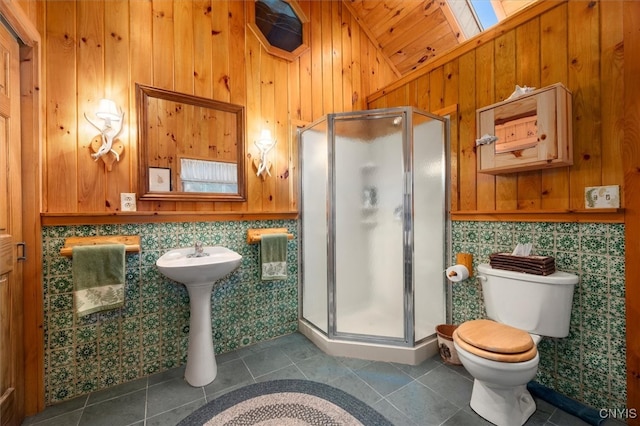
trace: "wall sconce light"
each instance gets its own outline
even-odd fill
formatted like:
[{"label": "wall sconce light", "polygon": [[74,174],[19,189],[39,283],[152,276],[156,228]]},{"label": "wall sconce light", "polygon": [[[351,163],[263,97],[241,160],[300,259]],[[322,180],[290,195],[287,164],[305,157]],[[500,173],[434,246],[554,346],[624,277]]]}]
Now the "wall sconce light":
[{"label": "wall sconce light", "polygon": [[122,130],[124,114],[117,106],[114,101],[107,99],[100,99],[98,110],[95,114],[99,119],[103,120],[103,125],[101,126],[89,119],[85,112],[84,115],[86,120],[101,133],[94,137],[90,145],[92,152],[91,157],[96,161],[101,158],[104,162],[108,171],[111,171],[113,163],[119,160],[124,150],[124,145],[116,138]]},{"label": "wall sconce light", "polygon": [[270,130],[264,129],[261,133],[260,138],[254,142],[259,151],[259,158],[255,158],[253,161],[254,167],[257,171],[257,176],[262,177],[263,180],[266,179],[266,175],[270,176],[271,161],[267,161],[267,153],[276,145],[276,140],[272,139]]}]

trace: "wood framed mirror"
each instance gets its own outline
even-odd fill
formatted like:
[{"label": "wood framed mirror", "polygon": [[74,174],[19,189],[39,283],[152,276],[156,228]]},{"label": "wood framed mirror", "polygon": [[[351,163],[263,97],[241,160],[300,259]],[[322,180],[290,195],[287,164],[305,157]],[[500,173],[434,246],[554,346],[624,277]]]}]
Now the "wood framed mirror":
[{"label": "wood framed mirror", "polygon": [[189,201],[246,201],[246,174],[244,157],[245,147],[244,136],[245,112],[242,106],[139,84],[135,84],[138,120],[138,138],[139,200]]}]

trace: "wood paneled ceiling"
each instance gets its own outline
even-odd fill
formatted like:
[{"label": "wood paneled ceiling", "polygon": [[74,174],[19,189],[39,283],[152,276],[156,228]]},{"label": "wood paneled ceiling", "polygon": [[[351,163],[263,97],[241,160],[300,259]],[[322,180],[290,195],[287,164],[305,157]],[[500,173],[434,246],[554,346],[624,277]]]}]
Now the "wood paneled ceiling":
[{"label": "wood paneled ceiling", "polygon": [[[449,50],[480,32],[481,28],[468,0],[343,0],[344,4],[358,20],[369,36],[379,47],[399,76],[405,75],[430,59]],[[499,21],[518,11],[536,0],[490,0]]]}]

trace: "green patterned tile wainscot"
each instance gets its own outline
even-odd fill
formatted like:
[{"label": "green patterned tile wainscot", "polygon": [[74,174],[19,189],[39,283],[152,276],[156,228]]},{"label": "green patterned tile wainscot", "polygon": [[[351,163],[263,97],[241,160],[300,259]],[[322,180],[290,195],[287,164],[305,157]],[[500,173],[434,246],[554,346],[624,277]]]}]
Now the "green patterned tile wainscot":
[{"label": "green patterned tile wainscot", "polygon": [[[297,239],[297,220],[272,220],[264,221],[147,223],[112,225],[51,226],[43,228],[43,273],[45,309],[45,404],[67,400],[89,392],[106,388],[185,364],[189,327],[189,298],[185,287],[169,280],[158,273],[155,262],[167,249],[179,246],[190,246],[198,239],[208,245],[223,245],[242,254],[243,262],[239,269],[223,279],[212,295],[212,315],[215,351],[219,354],[244,346],[290,333],[297,329],[298,294],[297,269],[298,262]],[[72,261],[58,254],[67,236],[118,235],[140,235],[142,252],[126,255],[125,303],[123,308],[78,318],[73,314],[73,286],[71,270]],[[286,228],[296,237],[287,244],[290,277],[282,281],[264,283],[260,281],[258,262],[258,246],[246,244],[246,229],[266,227]]]},{"label": "green patterned tile wainscot", "polygon": [[[575,290],[569,337],[558,339],[545,338],[538,346],[541,359],[536,380],[565,395],[598,409],[604,407],[624,407],[626,403],[626,346],[624,257],[625,251],[624,225],[599,223],[494,222],[452,221],[452,253],[467,252],[474,254],[474,268],[479,263],[488,262],[488,253],[511,251],[516,243],[533,242],[534,253],[554,256],[557,269],[579,274],[581,281]],[[456,323],[485,316],[481,289],[473,279],[452,285],[453,318]]]}]

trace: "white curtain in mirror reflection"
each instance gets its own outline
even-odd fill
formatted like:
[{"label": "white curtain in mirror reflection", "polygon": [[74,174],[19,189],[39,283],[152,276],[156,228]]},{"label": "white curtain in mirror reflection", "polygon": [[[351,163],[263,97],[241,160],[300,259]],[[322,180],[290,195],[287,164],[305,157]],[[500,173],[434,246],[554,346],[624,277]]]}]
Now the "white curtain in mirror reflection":
[{"label": "white curtain in mirror reflection", "polygon": [[238,193],[237,178],[237,164],[233,163],[182,158],[180,160],[180,178],[182,185],[182,191],[187,192]]}]

